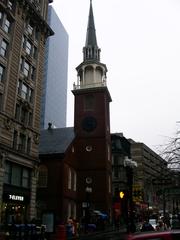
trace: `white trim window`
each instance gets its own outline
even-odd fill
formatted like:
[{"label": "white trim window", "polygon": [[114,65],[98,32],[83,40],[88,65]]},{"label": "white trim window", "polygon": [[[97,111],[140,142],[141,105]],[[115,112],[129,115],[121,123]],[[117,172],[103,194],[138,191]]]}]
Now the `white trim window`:
[{"label": "white trim window", "polygon": [[18,86],[18,93],[21,97],[22,98],[25,100],[26,100],[31,103],[33,102],[33,91],[28,85],[24,83],[20,80],[19,79]]},{"label": "white trim window", "polygon": [[6,33],[9,33],[10,29],[10,25],[11,25],[9,20],[6,18],[4,22],[4,24],[3,28]]},{"label": "white trim window", "polygon": [[110,148],[110,144],[108,144],[107,147],[108,161],[111,161],[111,155]]},{"label": "white trim window", "polygon": [[4,57],[6,57],[7,53],[8,43],[3,39],[2,38],[0,49],[0,55]]},{"label": "white trim window", "polygon": [[75,202],[74,201],[73,210],[73,218],[76,219],[77,215],[77,207]]},{"label": "white trim window", "polygon": [[70,191],[72,184],[72,173],[70,167],[68,170],[68,188]]},{"label": "white trim window", "polygon": [[3,82],[4,77],[5,67],[3,67],[0,63],[0,82]]},{"label": "white trim window", "polygon": [[71,216],[71,202],[69,200],[68,205],[67,218],[69,219]]},{"label": "white trim window", "polygon": [[74,174],[73,178],[74,176],[73,183],[73,190],[76,191],[77,189],[77,175],[75,171],[74,170]]},{"label": "white trim window", "polygon": [[7,5],[10,10],[14,9],[13,8],[13,4],[11,0],[8,0],[8,4]]},{"label": "white trim window", "polygon": [[39,168],[38,184],[38,187],[41,188],[46,188],[48,184],[48,168],[44,165],[40,165]]},{"label": "white trim window", "polygon": [[110,194],[112,190],[111,183],[111,176],[109,176],[108,180],[108,184],[109,190],[108,188]]}]

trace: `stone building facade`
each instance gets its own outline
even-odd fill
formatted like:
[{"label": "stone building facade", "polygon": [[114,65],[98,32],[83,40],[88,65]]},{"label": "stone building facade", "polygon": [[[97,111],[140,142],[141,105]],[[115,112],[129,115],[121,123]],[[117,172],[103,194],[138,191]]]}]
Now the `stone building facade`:
[{"label": "stone building facade", "polygon": [[36,215],[36,192],[37,166],[39,161],[38,154],[39,133],[40,125],[40,111],[41,83],[43,75],[43,66],[45,39],[54,33],[47,24],[47,14],[49,1],[21,0],[14,1],[8,0],[1,0],[0,3],[0,221],[9,223],[14,220],[22,223],[26,219],[33,219]]},{"label": "stone building facade", "polygon": [[171,208],[171,198],[163,199],[163,189],[167,188],[172,187],[174,183],[173,179],[173,175],[172,171],[168,167],[168,163],[159,155],[143,143],[137,142],[130,140],[131,144],[131,153],[132,159],[136,161],[138,166],[134,175],[134,180],[135,188],[141,193],[140,200],[137,195],[137,204],[146,203],[145,207],[149,210],[154,213],[158,213],[160,211],[165,211],[164,208],[169,206],[169,211]]}]

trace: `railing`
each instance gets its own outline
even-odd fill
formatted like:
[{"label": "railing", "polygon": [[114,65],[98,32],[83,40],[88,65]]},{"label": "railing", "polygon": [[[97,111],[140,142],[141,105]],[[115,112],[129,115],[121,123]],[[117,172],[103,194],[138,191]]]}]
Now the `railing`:
[{"label": "railing", "polygon": [[104,81],[88,84],[82,84],[76,85],[74,82],[73,86],[73,90],[84,89],[90,88],[105,87],[106,85],[106,80],[102,80]]},{"label": "railing", "polygon": [[[23,240],[42,240],[46,239],[45,236],[46,235],[45,231],[45,227],[44,225],[40,226],[36,226],[35,224],[11,224],[13,225],[9,225],[5,227],[4,228],[4,229],[1,229],[0,237],[6,236],[6,238],[1,238],[4,239]],[[3,232],[1,231],[3,230]],[[8,235],[8,239],[7,237]]]}]

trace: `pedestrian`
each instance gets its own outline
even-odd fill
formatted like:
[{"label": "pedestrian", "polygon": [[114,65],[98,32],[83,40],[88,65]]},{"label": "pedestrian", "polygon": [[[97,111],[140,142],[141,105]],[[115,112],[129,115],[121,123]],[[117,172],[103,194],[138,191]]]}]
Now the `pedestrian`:
[{"label": "pedestrian", "polygon": [[73,236],[73,222],[72,218],[69,218],[67,222],[66,228],[67,232],[67,237],[70,238]]},{"label": "pedestrian", "polygon": [[141,229],[142,232],[147,231],[155,231],[153,227],[148,221],[144,221],[144,222]]}]

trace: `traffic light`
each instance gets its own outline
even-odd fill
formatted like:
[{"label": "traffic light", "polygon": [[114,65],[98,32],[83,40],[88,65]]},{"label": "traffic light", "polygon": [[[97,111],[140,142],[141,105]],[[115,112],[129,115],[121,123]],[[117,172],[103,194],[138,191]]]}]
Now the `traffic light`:
[{"label": "traffic light", "polygon": [[126,196],[125,195],[124,191],[120,191],[119,194],[120,199],[122,199]]}]

